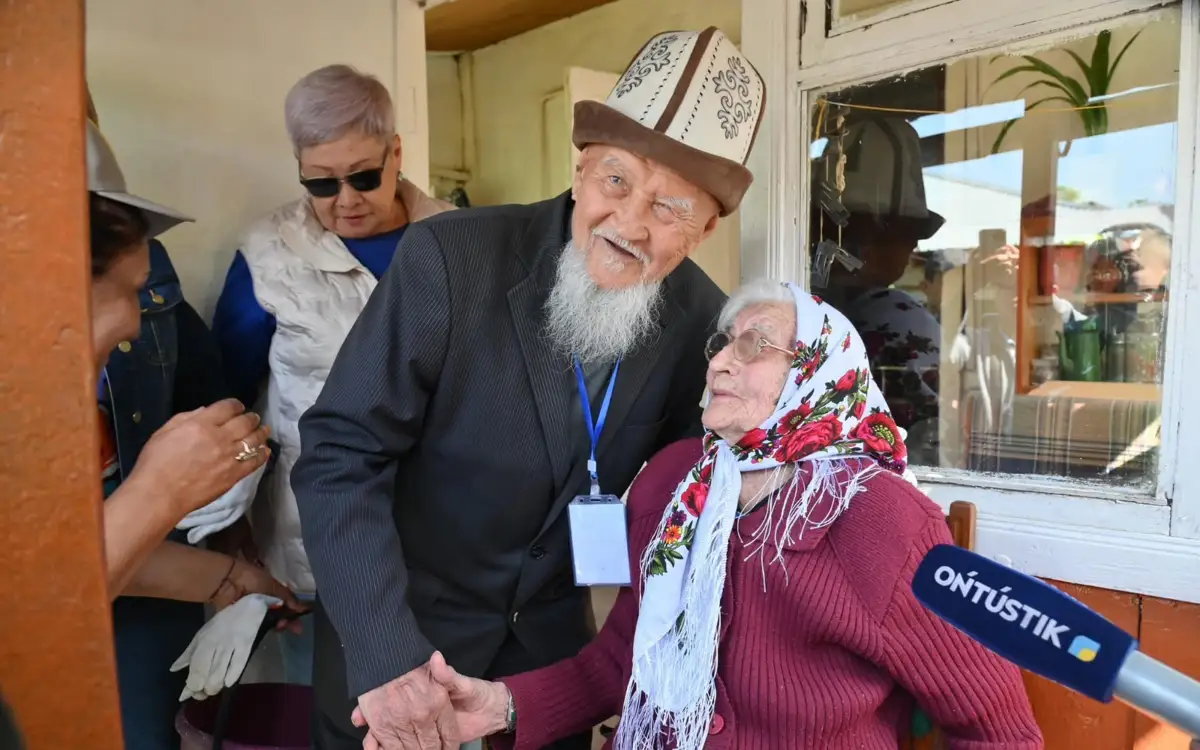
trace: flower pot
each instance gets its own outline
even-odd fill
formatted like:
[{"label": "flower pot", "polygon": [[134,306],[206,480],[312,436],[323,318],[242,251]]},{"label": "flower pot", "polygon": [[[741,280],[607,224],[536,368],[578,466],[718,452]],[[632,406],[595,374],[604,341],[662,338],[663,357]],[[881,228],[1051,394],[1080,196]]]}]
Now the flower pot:
[{"label": "flower pot", "polygon": [[1074,294],[1079,291],[1083,278],[1084,253],[1085,247],[1081,245],[1051,245],[1043,248],[1040,257],[1039,280],[1041,294],[1046,295],[1056,294],[1061,296]]}]

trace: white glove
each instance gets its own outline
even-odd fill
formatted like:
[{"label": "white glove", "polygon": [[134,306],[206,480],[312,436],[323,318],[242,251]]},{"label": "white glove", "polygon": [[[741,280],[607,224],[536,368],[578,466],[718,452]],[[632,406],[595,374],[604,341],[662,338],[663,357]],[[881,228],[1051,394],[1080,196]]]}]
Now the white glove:
[{"label": "white glove", "polygon": [[179,698],[181,702],[192,698],[203,700],[236,683],[245,668],[254,646],[254,641],[269,607],[283,604],[280,599],[262,594],[248,594],[213,616],[197,633],[183,653],[170,668],[171,673],[190,666],[185,687]]},{"label": "white glove", "polygon": [[246,513],[256,494],[259,483],[266,467],[265,463],[241,480],[219,498],[187,515],[175,527],[181,530],[188,530],[188,542],[193,545],[212,534],[230,526]]}]

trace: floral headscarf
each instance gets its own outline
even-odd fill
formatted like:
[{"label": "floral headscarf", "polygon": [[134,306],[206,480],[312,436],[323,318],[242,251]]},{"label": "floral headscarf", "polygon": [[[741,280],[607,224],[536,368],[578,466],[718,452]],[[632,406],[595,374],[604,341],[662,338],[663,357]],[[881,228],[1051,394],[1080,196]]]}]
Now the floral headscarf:
[{"label": "floral headscarf", "polygon": [[[698,750],[703,747],[715,707],[720,608],[731,534],[739,504],[743,472],[774,470],[799,462],[811,462],[807,483],[797,482],[771,500],[784,521],[776,525],[787,538],[798,537],[805,529],[831,524],[861,488],[862,481],[882,468],[903,475],[907,455],[902,435],[893,420],[880,390],[871,378],[867,355],[858,333],[839,311],[792,284],[786,284],[795,300],[797,333],[792,365],[773,415],[733,446],[709,431],[704,438],[704,455],[677,488],[655,535],[642,557],[643,594],[633,645],[633,669],[615,745],[620,750],[644,750],[663,747],[669,738],[679,750]],[[833,498],[833,509],[825,502],[823,518],[813,520],[810,515],[821,498]],[[847,457],[874,458],[873,464],[845,463]]]}]

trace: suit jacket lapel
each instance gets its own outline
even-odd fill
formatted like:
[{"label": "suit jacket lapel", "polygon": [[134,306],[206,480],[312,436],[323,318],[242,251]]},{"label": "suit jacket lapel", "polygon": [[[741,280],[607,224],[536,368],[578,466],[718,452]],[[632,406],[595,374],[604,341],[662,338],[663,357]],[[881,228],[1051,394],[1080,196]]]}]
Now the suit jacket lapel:
[{"label": "suit jacket lapel", "polygon": [[683,320],[682,310],[668,286],[664,284],[662,292],[663,296],[657,315],[658,325],[651,336],[622,361],[618,375],[604,433],[600,437],[597,454],[602,455],[616,433],[624,423],[638,395],[642,392],[647,381],[661,357],[665,346],[671,342]]},{"label": "suit jacket lapel", "polygon": [[507,299],[522,352],[536,407],[543,430],[556,487],[562,487],[566,480],[571,461],[570,409],[575,380],[569,362],[549,346],[543,329],[544,305],[553,282],[558,254],[565,243],[566,223],[569,212],[569,196],[564,195],[544,204],[544,210],[533,220],[518,252],[529,273],[509,290]]},{"label": "suit jacket lapel", "polygon": [[[682,310],[668,286],[663,287],[664,298],[658,313],[658,326],[655,332],[632,353],[623,359],[619,371],[604,431],[601,435],[597,449],[597,456],[601,466],[601,479],[603,491],[603,458],[606,449],[622,426],[630,410],[662,355],[664,349],[677,333],[678,327],[683,325]],[[571,469],[567,485],[557,485],[562,488],[551,507],[539,535],[546,533],[577,493],[576,489],[586,475],[586,457],[567,454],[566,458]]]}]

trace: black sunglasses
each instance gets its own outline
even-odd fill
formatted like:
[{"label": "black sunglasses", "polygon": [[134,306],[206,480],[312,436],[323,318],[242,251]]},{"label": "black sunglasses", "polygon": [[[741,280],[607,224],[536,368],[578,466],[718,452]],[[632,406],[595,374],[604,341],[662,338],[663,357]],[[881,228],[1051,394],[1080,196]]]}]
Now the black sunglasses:
[{"label": "black sunglasses", "polygon": [[382,174],[391,147],[385,146],[381,167],[357,171],[344,177],[321,177],[305,178],[301,175],[299,180],[312,197],[319,198],[332,198],[340,192],[342,183],[349,185],[355,192],[366,193],[379,189],[382,183]]}]

